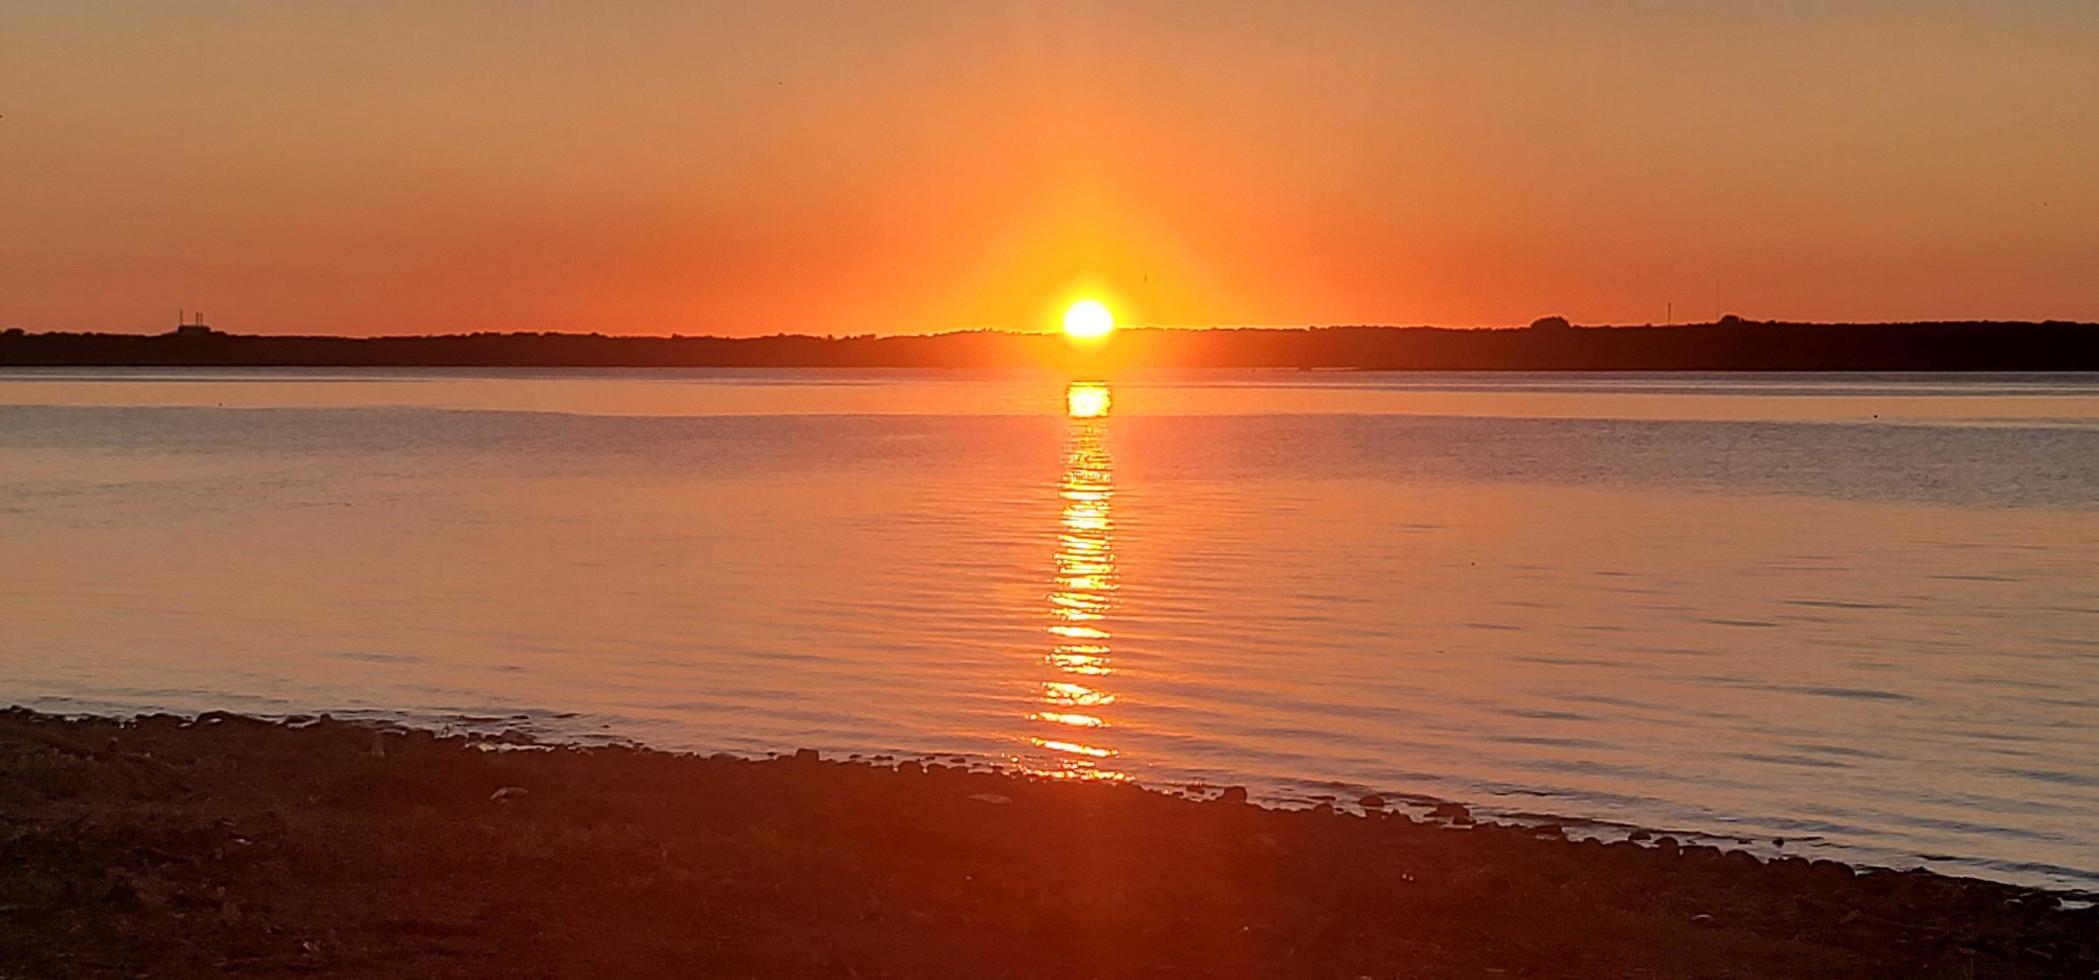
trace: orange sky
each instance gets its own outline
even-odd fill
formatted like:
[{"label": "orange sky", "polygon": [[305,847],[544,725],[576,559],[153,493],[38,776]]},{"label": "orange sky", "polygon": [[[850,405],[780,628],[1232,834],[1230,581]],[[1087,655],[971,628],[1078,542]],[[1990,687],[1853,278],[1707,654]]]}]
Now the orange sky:
[{"label": "orange sky", "polygon": [[1705,319],[1716,313],[1810,319],[2099,318],[2099,4],[2076,0],[1981,3],[1484,2],[1335,4],[836,2],[553,4],[31,2],[0,5],[0,324],[39,329],[164,330],[184,306],[235,332],[383,333],[553,328],[637,333],[916,332],[987,326],[1042,329],[1074,288],[1106,292],[1127,323],[1518,323],[1551,312],[1589,323]]}]

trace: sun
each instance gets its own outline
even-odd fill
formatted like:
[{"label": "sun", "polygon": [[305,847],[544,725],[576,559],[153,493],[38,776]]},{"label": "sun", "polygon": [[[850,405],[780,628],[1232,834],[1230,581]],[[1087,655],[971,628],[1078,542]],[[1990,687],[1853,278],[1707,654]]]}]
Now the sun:
[{"label": "sun", "polygon": [[1084,342],[1094,342],[1105,338],[1115,330],[1114,316],[1104,303],[1094,299],[1082,299],[1072,304],[1065,312],[1063,318],[1063,331],[1071,339]]}]

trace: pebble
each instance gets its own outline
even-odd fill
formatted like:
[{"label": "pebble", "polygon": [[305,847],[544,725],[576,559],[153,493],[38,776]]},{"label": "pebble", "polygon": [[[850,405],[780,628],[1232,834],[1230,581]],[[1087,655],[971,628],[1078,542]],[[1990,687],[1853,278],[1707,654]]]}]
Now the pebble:
[{"label": "pebble", "polygon": [[1816,873],[1840,879],[1852,879],[1855,875],[1855,871],[1852,867],[1835,861],[1824,859],[1815,859],[1810,862],[1810,869]]},{"label": "pebble", "polygon": [[1369,794],[1360,798],[1358,802],[1365,811],[1379,811],[1385,808],[1386,802],[1381,796],[1374,794]]}]

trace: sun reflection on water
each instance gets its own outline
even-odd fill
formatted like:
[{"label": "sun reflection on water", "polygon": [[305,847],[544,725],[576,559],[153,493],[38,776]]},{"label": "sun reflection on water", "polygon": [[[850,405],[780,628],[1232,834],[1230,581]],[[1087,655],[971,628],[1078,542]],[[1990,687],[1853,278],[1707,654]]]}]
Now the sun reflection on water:
[{"label": "sun reflection on water", "polygon": [[1104,382],[1073,382],[1066,388],[1067,415],[1074,419],[1088,419],[1106,417],[1111,407],[1112,399],[1110,390]]},{"label": "sun reflection on water", "polygon": [[1118,583],[1112,539],[1113,463],[1104,443],[1106,420],[1112,401],[1107,385],[1097,382],[1073,382],[1066,390],[1068,424],[1065,471],[1059,486],[1061,518],[1045,627],[1052,644],[1043,661],[1056,673],[1040,685],[1037,708],[1029,717],[1039,728],[1027,740],[1038,752],[1020,763],[1029,771],[1054,778],[1123,780],[1128,775],[1105,764],[1119,753],[1101,743],[1100,735],[1112,725],[1098,710],[1114,704],[1115,697],[1100,685],[1113,674],[1108,617]]}]

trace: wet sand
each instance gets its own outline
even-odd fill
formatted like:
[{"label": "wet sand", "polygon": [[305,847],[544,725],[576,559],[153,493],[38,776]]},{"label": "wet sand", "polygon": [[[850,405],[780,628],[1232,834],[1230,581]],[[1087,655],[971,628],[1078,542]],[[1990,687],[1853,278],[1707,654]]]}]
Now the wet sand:
[{"label": "wet sand", "polygon": [[69,720],[17,710],[0,713],[0,976],[701,977],[2087,977],[2099,972],[2099,909],[2063,907],[2058,895],[1989,882],[1684,847],[1586,843],[1515,827],[1445,828],[1387,812],[1275,811],[1227,798],[1199,801],[1120,785],[1053,783],[915,762],[891,766],[796,757],[761,762],[617,748],[491,751],[486,741],[325,721],[290,727],[227,715]]}]

